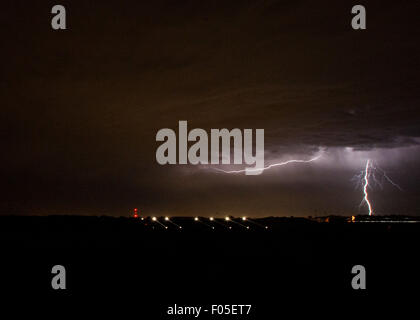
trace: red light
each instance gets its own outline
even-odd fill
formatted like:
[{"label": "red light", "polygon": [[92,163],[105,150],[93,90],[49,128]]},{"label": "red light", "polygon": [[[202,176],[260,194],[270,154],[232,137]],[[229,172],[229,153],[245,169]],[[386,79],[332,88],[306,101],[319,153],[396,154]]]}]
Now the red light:
[{"label": "red light", "polygon": [[137,212],[139,210],[136,208],[134,208],[134,211]]},{"label": "red light", "polygon": [[138,218],[138,214],[134,214],[134,218]]}]

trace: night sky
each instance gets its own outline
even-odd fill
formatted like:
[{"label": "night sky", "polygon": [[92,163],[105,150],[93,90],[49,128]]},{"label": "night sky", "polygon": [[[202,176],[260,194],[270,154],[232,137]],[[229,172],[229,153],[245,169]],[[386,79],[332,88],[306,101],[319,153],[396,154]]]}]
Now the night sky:
[{"label": "night sky", "polygon": [[[403,190],[387,184],[369,191],[376,214],[420,214],[416,203],[420,192],[420,43],[419,1],[363,1],[367,11],[367,30],[356,31],[351,28],[351,8],[359,1],[115,1],[27,1],[7,0],[0,3],[0,28],[2,42],[0,80],[0,141],[2,148],[0,172],[1,178],[0,214],[39,214],[128,215],[135,206],[145,215],[200,215],[299,216],[333,214],[367,214],[367,207],[358,208],[364,192],[350,179],[364,169],[367,159],[373,159]],[[178,128],[178,120],[187,120],[190,128],[265,129],[265,165],[290,159],[307,159],[322,153],[320,160],[309,164],[293,164],[268,170],[257,176],[224,174],[206,166],[156,164],[155,153],[159,144],[154,137],[160,128]],[[67,30],[57,32],[51,28],[51,7],[56,4],[65,5],[67,12]]]}]

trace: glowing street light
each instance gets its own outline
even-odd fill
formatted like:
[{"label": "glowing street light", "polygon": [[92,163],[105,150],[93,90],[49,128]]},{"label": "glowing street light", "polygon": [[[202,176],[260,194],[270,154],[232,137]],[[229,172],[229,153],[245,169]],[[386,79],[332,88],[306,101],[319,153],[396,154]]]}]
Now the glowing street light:
[{"label": "glowing street light", "polygon": [[154,216],[151,218],[153,222],[155,222],[161,226],[162,228],[167,229],[168,229],[168,226],[167,226],[159,221],[157,218],[157,217]]},{"label": "glowing street light", "polygon": [[214,229],[214,227],[213,227],[209,224],[203,221],[205,221],[204,219],[202,220],[199,219],[199,217],[195,217],[194,220],[195,221],[208,227],[209,228]]},{"label": "glowing street light", "polygon": [[182,227],[176,223],[170,220],[170,218],[166,216],[164,219],[164,220],[180,229],[182,229]]},{"label": "glowing street light", "polygon": [[253,219],[247,218],[246,222],[247,221],[249,223],[251,223],[261,228],[268,229],[268,226],[263,225],[257,222],[252,220]]}]

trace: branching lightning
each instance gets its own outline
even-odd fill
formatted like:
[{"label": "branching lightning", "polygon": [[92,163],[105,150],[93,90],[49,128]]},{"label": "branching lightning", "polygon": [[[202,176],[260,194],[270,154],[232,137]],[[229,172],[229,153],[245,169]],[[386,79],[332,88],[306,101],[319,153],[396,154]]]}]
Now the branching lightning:
[{"label": "branching lightning", "polygon": [[366,164],[365,172],[364,177],[364,185],[363,189],[364,195],[364,200],[362,201],[365,201],[369,209],[369,215],[373,215],[371,214],[373,213],[371,203],[369,202],[368,195],[368,191],[367,189],[369,185],[369,176],[370,174],[369,169],[370,163],[370,159],[369,159]]},{"label": "branching lightning", "polygon": [[245,172],[253,172],[260,171],[262,172],[266,170],[270,169],[274,167],[282,166],[293,163],[309,163],[317,160],[322,156],[320,155],[317,156],[308,160],[304,160],[294,159],[278,163],[271,164],[263,168],[248,168],[240,170],[223,170],[218,168],[214,168],[215,170],[230,174],[240,173]]},{"label": "branching lightning", "polygon": [[377,185],[382,189],[383,187],[383,182],[387,182],[401,191],[403,191],[401,187],[393,181],[391,179],[384,170],[379,167],[376,163],[369,159],[368,159],[364,170],[362,170],[360,174],[354,176],[352,180],[356,182],[356,188],[360,188],[362,186],[364,196],[360,204],[361,207],[363,204],[367,205],[369,212],[369,216],[373,215],[373,209],[368,193],[370,189]]}]

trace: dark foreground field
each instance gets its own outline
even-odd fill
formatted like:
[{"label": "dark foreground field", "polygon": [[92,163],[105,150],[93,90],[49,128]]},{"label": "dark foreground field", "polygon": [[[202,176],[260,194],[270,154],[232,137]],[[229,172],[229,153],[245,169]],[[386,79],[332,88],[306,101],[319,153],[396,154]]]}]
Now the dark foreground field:
[{"label": "dark foreground field", "polygon": [[[254,220],[258,224],[236,220],[245,226],[221,220],[216,223],[203,219],[199,222],[189,218],[172,219],[181,229],[161,219],[168,229],[153,221],[128,218],[55,216],[51,217],[0,217],[1,269],[1,289],[11,300],[29,296],[34,300],[68,302],[78,299],[89,304],[99,300],[98,309],[117,308],[122,312],[134,309],[139,316],[149,314],[148,319],[165,318],[168,306],[176,304],[209,306],[213,304],[253,304],[250,316],[230,317],[202,315],[198,318],[214,319],[255,318],[262,319],[281,318],[282,311],[296,301],[303,305],[311,301],[327,305],[334,299],[340,299],[346,303],[370,303],[375,298],[394,298],[411,295],[419,289],[419,275],[418,246],[420,242],[420,223],[377,223],[349,222],[343,219],[329,219],[329,222],[304,219],[276,219]],[[51,267],[58,264],[65,266],[67,274],[67,289],[62,292],[51,289]],[[351,286],[351,270],[353,265],[363,265],[366,269],[366,290],[353,290]],[[166,316],[170,319],[188,319],[193,317]],[[297,314],[304,312],[303,308],[294,310]]]}]

